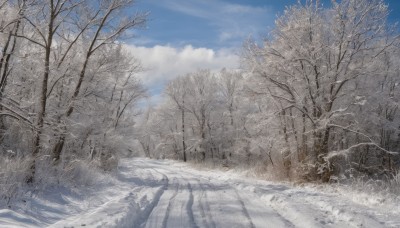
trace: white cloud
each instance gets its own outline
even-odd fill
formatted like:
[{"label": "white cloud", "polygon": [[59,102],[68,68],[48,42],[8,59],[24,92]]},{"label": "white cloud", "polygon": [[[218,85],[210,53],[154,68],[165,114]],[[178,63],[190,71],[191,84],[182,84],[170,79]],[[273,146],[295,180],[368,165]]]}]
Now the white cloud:
[{"label": "white cloud", "polygon": [[224,12],[228,13],[241,14],[262,14],[267,13],[271,10],[270,9],[263,7],[255,7],[246,5],[234,4],[226,4],[223,6]]},{"label": "white cloud", "polygon": [[126,45],[126,48],[132,52],[134,56],[140,60],[146,71],[140,74],[140,77],[144,84],[150,89],[152,94],[157,94],[162,88],[165,83],[177,77],[197,70],[198,69],[209,69],[213,71],[218,71],[225,67],[226,68],[230,69],[239,67],[239,57],[230,50],[225,49],[217,50],[218,51],[206,48],[195,48],[190,45],[186,46],[183,48],[177,48],[169,46],[162,46],[146,47],[130,45]]}]

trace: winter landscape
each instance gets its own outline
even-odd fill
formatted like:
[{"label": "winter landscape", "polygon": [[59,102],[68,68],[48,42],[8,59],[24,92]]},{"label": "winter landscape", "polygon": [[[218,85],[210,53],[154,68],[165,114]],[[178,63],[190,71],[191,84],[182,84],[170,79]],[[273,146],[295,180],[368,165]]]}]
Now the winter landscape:
[{"label": "winter landscape", "polygon": [[297,227],[400,227],[400,26],[400,2],[395,0],[289,0],[275,1],[213,0],[0,0],[0,227],[131,227],[136,228]]}]

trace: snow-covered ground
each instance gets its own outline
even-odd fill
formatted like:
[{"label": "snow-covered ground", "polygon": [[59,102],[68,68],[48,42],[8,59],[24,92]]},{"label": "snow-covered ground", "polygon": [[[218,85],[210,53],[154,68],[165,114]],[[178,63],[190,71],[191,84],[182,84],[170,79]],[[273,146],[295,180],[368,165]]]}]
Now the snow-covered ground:
[{"label": "snow-covered ground", "polygon": [[54,188],[26,200],[26,206],[0,210],[0,227],[135,227],[152,228],[169,227],[173,228],[208,227],[306,227],[400,227],[400,216],[398,204],[392,202],[359,200],[363,198],[377,199],[372,196],[355,196],[349,192],[322,191],[315,187],[296,187],[248,178],[237,173],[212,170],[196,170],[183,163],[166,160],[153,160],[142,158],[122,160],[117,175],[99,179],[99,183],[86,190]]}]

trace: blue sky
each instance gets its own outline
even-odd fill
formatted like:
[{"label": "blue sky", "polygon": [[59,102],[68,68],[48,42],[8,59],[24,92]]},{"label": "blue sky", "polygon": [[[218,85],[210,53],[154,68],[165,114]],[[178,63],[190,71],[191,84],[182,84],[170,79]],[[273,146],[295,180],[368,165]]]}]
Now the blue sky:
[{"label": "blue sky", "polygon": [[[276,17],[282,14],[286,6],[296,4],[297,0],[137,0],[134,10],[150,12],[147,29],[136,31],[137,36],[132,40],[128,42],[130,51],[141,61],[146,70],[139,77],[149,89],[153,103],[157,103],[161,96],[163,88],[168,81],[199,69],[209,69],[216,72],[224,68],[239,68],[239,51],[244,40],[251,35],[256,38],[265,35],[273,28]],[[389,4],[390,14],[389,21],[394,22],[400,20],[400,0],[385,0]],[[320,0],[325,6],[329,6],[331,0]]]},{"label": "blue sky", "polygon": [[[295,4],[298,0],[139,0],[136,6],[145,11],[150,11],[150,15],[147,29],[140,32],[139,36],[133,43],[137,45],[151,46],[158,45],[169,45],[178,47],[182,47],[186,45],[192,45],[196,47],[219,48],[224,48],[239,47],[245,38],[250,35],[259,36],[266,32],[273,27],[275,16],[283,13],[285,6]],[[390,21],[397,21],[400,17],[400,0],[386,0],[385,2],[389,4],[391,12],[390,17]],[[325,5],[329,5],[331,0],[320,0]]]}]

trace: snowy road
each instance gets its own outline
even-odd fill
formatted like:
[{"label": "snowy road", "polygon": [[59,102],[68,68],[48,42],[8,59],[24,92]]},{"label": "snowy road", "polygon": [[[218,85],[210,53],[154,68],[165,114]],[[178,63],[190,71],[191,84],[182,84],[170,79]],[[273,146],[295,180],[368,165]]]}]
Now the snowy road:
[{"label": "snowy road", "polygon": [[188,169],[185,165],[168,161],[137,160],[129,166],[148,172],[148,175],[161,179],[159,190],[154,198],[150,200],[146,211],[135,225],[139,227],[153,228],[168,227],[174,228],[179,227],[212,227],[305,227],[309,228],[317,227],[400,227],[400,218],[396,215],[391,216],[387,212],[352,202],[335,194],[325,194],[299,188],[294,188],[260,181],[230,178],[228,174],[217,171],[200,172],[192,169]]},{"label": "snowy road", "polygon": [[143,164],[138,164],[141,168],[146,169],[150,168],[151,172],[159,174],[166,180],[164,189],[159,198],[155,199],[154,205],[149,216],[145,218],[140,225],[147,228],[174,227],[262,227],[269,225],[275,227],[290,227],[293,225],[277,213],[270,207],[260,202],[260,198],[255,194],[244,193],[244,192],[239,193],[237,188],[224,181],[215,180],[213,176],[202,175],[197,172],[189,172],[185,169],[174,166],[168,166],[165,162],[153,161],[148,161]]},{"label": "snowy road", "polygon": [[306,228],[323,227],[400,227],[399,208],[386,207],[386,202],[374,203],[357,202],[356,197],[350,195],[342,195],[338,192],[324,193],[316,188],[293,187],[244,177],[234,172],[212,171],[199,171],[179,162],[155,160],[136,158],[122,161],[115,181],[100,188],[90,198],[75,197],[71,195],[62,195],[62,205],[48,204],[52,198],[42,200],[47,205],[36,206],[40,217],[30,212],[33,217],[25,218],[21,214],[5,217],[2,221],[2,215],[9,215],[10,211],[0,211],[0,227],[24,226],[29,227],[106,227],[171,228],[224,227],[228,228],[239,227],[302,227]]}]

